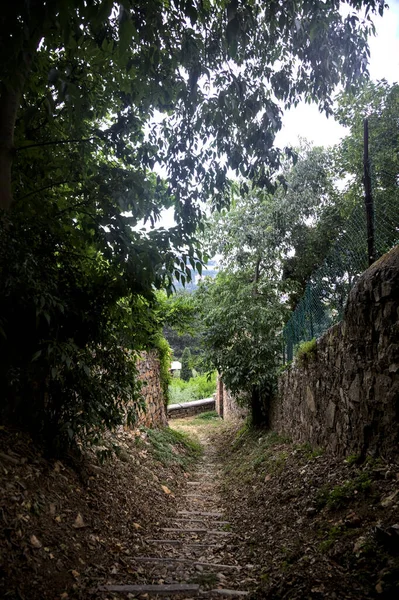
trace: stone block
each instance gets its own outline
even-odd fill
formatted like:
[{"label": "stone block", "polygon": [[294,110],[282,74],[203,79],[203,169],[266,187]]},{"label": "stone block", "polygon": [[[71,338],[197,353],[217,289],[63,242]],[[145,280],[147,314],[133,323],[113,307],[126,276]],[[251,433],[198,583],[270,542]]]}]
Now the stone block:
[{"label": "stone block", "polygon": [[334,426],[335,418],[336,407],[334,403],[330,401],[327,407],[326,414],[326,421],[327,425],[331,430]]},{"label": "stone block", "polygon": [[309,386],[307,386],[306,389],[306,403],[310,411],[314,413],[316,410],[316,406],[313,393]]}]

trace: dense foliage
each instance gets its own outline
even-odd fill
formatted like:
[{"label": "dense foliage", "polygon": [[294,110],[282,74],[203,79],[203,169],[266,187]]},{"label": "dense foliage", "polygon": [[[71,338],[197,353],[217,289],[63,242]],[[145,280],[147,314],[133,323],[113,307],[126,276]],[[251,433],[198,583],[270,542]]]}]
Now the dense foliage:
[{"label": "dense foliage", "polygon": [[[228,166],[247,176],[257,173],[257,179],[265,183],[270,169],[274,169],[278,160],[272,141],[281,121],[280,103],[288,107],[302,99],[317,101],[322,109],[331,112],[331,94],[339,83],[349,88],[367,68],[368,49],[366,37],[373,29],[370,14],[385,8],[379,0],[349,0],[344,3],[353,9],[366,8],[365,20],[352,11],[344,17],[340,11],[340,2],[307,1],[293,2],[230,1],[204,2],[126,1],[120,4],[114,0],[69,0],[59,3],[17,0],[6,5],[1,16],[1,37],[2,75],[0,128],[2,132],[1,172],[4,186],[1,191],[0,207],[8,208],[12,201],[11,178],[15,123],[24,119],[24,136],[16,135],[16,145],[73,140],[81,143],[57,149],[54,158],[71,151],[92,154],[100,150],[135,167],[134,172],[122,173],[122,179],[132,177],[136,193],[140,185],[147,190],[143,169],[153,166],[156,157],[168,162],[170,191],[175,197],[177,218],[187,226],[198,219],[198,199],[212,194],[215,206],[221,202]],[[145,136],[143,126],[155,109],[167,116]],[[61,118],[68,122],[70,136],[54,128]],[[92,178],[82,163],[85,178]]]},{"label": "dense foliage", "polygon": [[189,348],[185,348],[182,355],[181,360],[181,366],[180,377],[183,381],[187,381],[191,378],[193,373],[191,352]]},{"label": "dense foliage", "polygon": [[274,391],[276,369],[281,342],[277,334],[283,325],[285,308],[281,302],[278,282],[265,278],[255,284],[251,273],[243,270],[239,273],[222,273],[213,281],[206,281],[199,291],[199,301],[203,310],[204,328],[204,343],[210,367],[217,368],[225,384],[237,396],[244,394],[243,400],[251,399],[253,420],[258,423],[264,420],[266,401]]},{"label": "dense foliage", "polygon": [[173,351],[173,355],[175,359],[181,361],[181,357],[184,350],[187,346],[189,348],[192,356],[194,368],[197,370],[201,370],[201,341],[197,331],[196,331],[191,334],[187,333],[183,334],[179,334],[174,327],[165,327],[163,332]]},{"label": "dense foliage", "polygon": [[[209,199],[213,209],[229,202],[228,167],[263,186],[274,187],[272,176],[281,159],[272,142],[281,122],[281,109],[304,99],[317,101],[321,109],[331,113],[331,94],[339,83],[349,89],[367,69],[367,35],[372,29],[370,15],[384,6],[376,0],[349,0],[348,7],[368,9],[364,21],[351,11],[343,17],[338,2],[252,2],[135,0],[66,0],[62,2],[16,0],[3,6],[0,17],[0,198],[1,219],[0,280],[3,292],[0,302],[0,380],[3,417],[21,420],[36,431],[44,433],[50,445],[66,446],[98,437],[100,429],[120,423],[129,404],[133,414],[140,395],[135,375],[135,352],[157,345],[163,321],[154,289],[172,290],[173,277],[185,284],[194,268],[200,271],[202,255],[194,235],[202,216],[202,200]],[[177,224],[168,231],[155,227],[163,209],[173,207]]]},{"label": "dense foliage", "polygon": [[[349,134],[337,148],[325,150],[311,147],[304,142],[297,150],[297,164],[284,167],[284,183],[277,186],[273,194],[252,187],[247,195],[233,194],[231,210],[213,217],[207,237],[211,252],[220,254],[222,270],[214,281],[208,280],[201,286],[198,296],[205,324],[203,334],[209,368],[217,368],[226,384],[233,392],[251,400],[254,420],[267,419],[267,406],[275,384],[279,366],[283,360],[281,331],[290,311],[295,308],[312,276],[323,266],[312,300],[320,312],[329,310],[341,315],[343,304],[354,279],[348,268],[352,248],[366,257],[365,213],[363,206],[363,117],[368,113],[370,130],[370,149],[375,207],[376,240],[380,255],[398,241],[398,124],[397,119],[398,85],[376,84],[369,83],[357,97],[341,95],[337,114],[343,123],[352,125]],[[348,236],[354,223],[357,227],[350,248],[336,241]],[[318,335],[324,331],[317,322]]]},{"label": "dense foliage", "polygon": [[136,379],[135,352],[157,345],[159,324],[149,310],[152,302],[143,296],[130,293],[128,278],[121,276],[110,261],[104,260],[94,248],[87,248],[78,229],[67,231],[61,219],[50,219],[44,214],[28,227],[20,223],[16,210],[11,221],[4,222],[1,233],[3,262],[0,274],[1,298],[0,382],[3,402],[3,415],[23,423],[44,434],[50,444],[56,441],[58,446],[68,445],[76,435],[81,439],[94,427],[94,440],[105,423],[110,426],[121,422],[127,403],[132,410],[129,418],[134,419],[134,405],[139,399],[139,385]]},{"label": "dense foliage", "polygon": [[337,168],[341,173],[349,175],[344,191],[349,203],[354,204],[363,193],[364,166],[363,161],[363,118],[368,117],[372,189],[375,209],[376,246],[377,258],[390,249],[395,244],[399,242],[398,220],[399,206],[399,128],[398,116],[399,112],[399,84],[389,85],[385,80],[377,83],[369,82],[358,95],[341,94],[336,112],[336,116],[341,123],[349,128],[350,133],[343,140],[337,152]]}]

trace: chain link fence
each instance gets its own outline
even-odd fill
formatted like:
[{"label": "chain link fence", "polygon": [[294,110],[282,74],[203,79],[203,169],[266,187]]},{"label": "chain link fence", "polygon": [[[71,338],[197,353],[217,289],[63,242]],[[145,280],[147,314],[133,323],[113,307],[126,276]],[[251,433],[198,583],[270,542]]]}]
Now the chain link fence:
[{"label": "chain link fence", "polygon": [[[361,199],[334,243],[320,268],[313,273],[308,283],[304,294],[283,331],[283,362],[292,360],[296,348],[300,343],[320,337],[326,330],[342,319],[349,292],[358,278],[368,268],[367,234],[366,217],[364,201]],[[399,243],[399,197],[398,174],[386,172],[372,177],[373,187],[375,246],[377,259]],[[389,194],[380,184],[381,176],[389,178],[390,184]]]}]

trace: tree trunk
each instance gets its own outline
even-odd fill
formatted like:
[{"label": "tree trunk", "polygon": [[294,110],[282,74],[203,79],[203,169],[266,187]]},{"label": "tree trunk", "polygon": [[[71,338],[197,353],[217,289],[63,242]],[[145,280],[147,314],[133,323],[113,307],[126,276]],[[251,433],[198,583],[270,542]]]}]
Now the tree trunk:
[{"label": "tree trunk", "polygon": [[11,183],[12,179],[11,175],[14,152],[14,132],[24,78],[21,76],[19,89],[10,89],[6,87],[4,83],[0,83],[0,210],[8,211],[12,203],[12,187]]}]

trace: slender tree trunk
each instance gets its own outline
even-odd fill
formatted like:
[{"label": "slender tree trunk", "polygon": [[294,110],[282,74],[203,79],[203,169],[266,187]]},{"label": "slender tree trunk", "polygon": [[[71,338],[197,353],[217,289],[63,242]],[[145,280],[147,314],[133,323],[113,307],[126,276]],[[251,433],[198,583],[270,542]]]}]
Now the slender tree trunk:
[{"label": "slender tree trunk", "polygon": [[14,153],[14,132],[21,95],[24,78],[21,76],[20,81],[19,89],[10,89],[6,87],[4,83],[0,83],[0,209],[7,211],[10,209],[12,202],[12,176],[11,176]]},{"label": "slender tree trunk", "polygon": [[[13,201],[12,192],[12,167],[15,153],[14,140],[14,133],[19,109],[26,81],[29,74],[33,57],[37,50],[41,37],[39,27],[34,27],[29,31],[28,42],[28,47],[19,51],[20,58],[19,65],[16,71],[16,75],[8,81],[0,81],[0,210],[9,211]],[[37,12],[37,23],[42,26],[46,4],[41,0],[36,0],[30,3],[30,9]],[[29,30],[29,22],[24,22],[25,28]],[[14,18],[18,16],[18,11]]]},{"label": "slender tree trunk", "polygon": [[365,203],[367,227],[368,262],[370,267],[376,260],[375,241],[374,212],[374,203],[372,193],[371,170],[369,155],[369,132],[368,121],[367,117],[364,121],[364,179],[365,199]]}]

